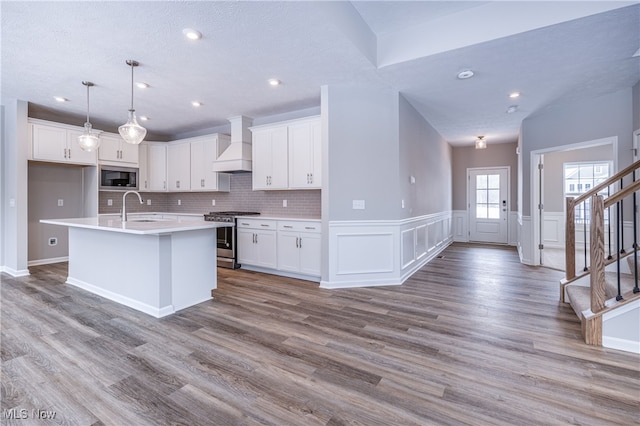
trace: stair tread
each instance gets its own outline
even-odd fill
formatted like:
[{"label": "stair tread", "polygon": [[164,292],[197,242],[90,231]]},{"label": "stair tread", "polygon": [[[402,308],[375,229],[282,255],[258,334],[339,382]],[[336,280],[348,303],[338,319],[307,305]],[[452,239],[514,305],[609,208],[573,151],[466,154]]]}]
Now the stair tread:
[{"label": "stair tread", "polygon": [[591,305],[590,298],[590,287],[586,287],[577,285],[569,285],[566,289],[567,293],[569,297],[570,304],[580,319],[583,319],[582,311],[590,309]]},{"label": "stair tread", "polygon": [[[605,272],[605,279],[606,283],[605,290],[606,298],[608,299],[616,297],[617,293],[617,272]],[[635,279],[633,275],[629,274],[621,274],[620,278],[621,288],[621,293],[623,294],[633,290],[635,286]]]}]

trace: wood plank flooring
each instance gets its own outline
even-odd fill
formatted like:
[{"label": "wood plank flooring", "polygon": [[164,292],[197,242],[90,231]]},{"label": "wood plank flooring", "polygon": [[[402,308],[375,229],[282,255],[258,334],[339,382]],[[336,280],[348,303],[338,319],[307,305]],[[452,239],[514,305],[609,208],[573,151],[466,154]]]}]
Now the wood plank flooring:
[{"label": "wood plank flooring", "polygon": [[[606,425],[640,425],[640,356],[583,344],[580,335],[580,323],[570,306],[558,302],[558,283],[562,272],[520,265],[515,249],[453,244],[401,286],[335,290],[319,289],[317,284],[241,270],[219,270],[219,285],[214,299],[159,320],[65,284],[67,264],[31,267],[32,276],[17,279],[1,274],[1,424],[128,425],[547,425],[559,424]],[[35,410],[55,412],[55,419],[48,421],[34,419]]]}]

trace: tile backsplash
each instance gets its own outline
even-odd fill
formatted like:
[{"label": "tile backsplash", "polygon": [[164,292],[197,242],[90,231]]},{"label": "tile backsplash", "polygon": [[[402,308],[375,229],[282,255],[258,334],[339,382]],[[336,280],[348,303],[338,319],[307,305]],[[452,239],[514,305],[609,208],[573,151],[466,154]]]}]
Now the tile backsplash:
[{"label": "tile backsplash", "polygon": [[[312,190],[252,191],[252,175],[248,173],[232,174],[230,192],[208,192],[204,193],[192,192],[177,193],[141,192],[145,204],[140,205],[135,195],[129,195],[127,199],[127,212],[149,212],[153,211],[183,213],[194,213],[203,214],[210,211],[236,210],[241,211],[257,211],[264,215],[274,215],[290,217],[321,217],[321,193],[319,189]],[[122,193],[101,191],[99,197],[99,213],[120,213],[122,205]],[[112,206],[108,205],[108,199],[112,199]],[[283,207],[283,200],[287,201],[287,207]],[[147,205],[147,200],[151,200],[151,205]],[[215,207],[211,204],[215,199]]]}]

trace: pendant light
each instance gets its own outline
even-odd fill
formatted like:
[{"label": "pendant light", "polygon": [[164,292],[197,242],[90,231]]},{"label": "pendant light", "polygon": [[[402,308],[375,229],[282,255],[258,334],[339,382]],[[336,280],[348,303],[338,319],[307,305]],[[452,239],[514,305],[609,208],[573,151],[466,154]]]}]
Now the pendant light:
[{"label": "pendant light", "polygon": [[95,85],[89,81],[82,81],[82,84],[87,87],[87,119],[84,125],[85,131],[83,134],[78,137],[78,143],[82,150],[88,152],[95,151],[100,145],[100,139],[97,134],[93,132],[89,117],[89,88]]},{"label": "pendant light", "polygon": [[140,126],[136,120],[135,111],[133,107],[133,98],[134,82],[133,73],[134,68],[140,64],[134,60],[126,60],[127,65],[131,66],[131,108],[129,109],[128,122],[118,128],[120,136],[128,143],[131,144],[140,144],[146,135],[147,131],[144,127]]}]

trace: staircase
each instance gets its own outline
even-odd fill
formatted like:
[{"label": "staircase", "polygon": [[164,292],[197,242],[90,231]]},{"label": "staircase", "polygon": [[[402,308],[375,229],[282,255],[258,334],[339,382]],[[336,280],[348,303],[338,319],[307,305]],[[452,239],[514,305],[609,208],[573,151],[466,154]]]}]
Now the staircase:
[{"label": "staircase", "polygon": [[[640,276],[639,258],[637,193],[640,189],[640,180],[636,180],[636,171],[640,166],[639,160],[577,198],[567,197],[566,202],[565,268],[566,276],[560,283],[562,302],[570,303],[581,322],[583,338],[587,344],[612,348],[640,353],[640,290],[638,283]],[[583,272],[576,274],[576,212],[579,208],[584,212],[579,225],[583,226],[585,235]],[[625,249],[625,239],[630,246]]]}]

